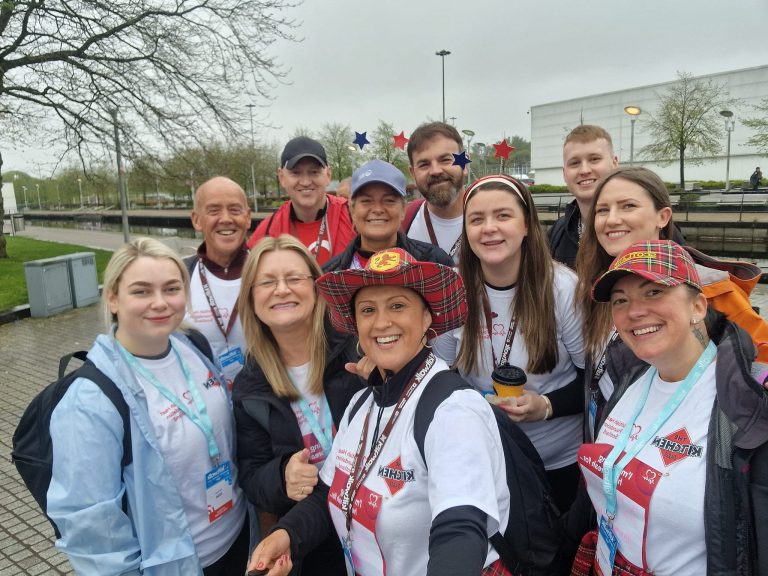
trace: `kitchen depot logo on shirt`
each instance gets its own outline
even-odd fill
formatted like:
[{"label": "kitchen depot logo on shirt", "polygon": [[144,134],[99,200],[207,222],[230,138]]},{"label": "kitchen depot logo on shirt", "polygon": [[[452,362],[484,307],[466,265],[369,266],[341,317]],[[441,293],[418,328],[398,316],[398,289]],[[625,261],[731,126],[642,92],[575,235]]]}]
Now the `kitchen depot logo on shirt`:
[{"label": "kitchen depot logo on shirt", "polygon": [[403,488],[406,482],[413,482],[415,479],[414,469],[404,470],[399,456],[389,464],[380,466],[377,475],[384,480],[392,496],[393,496]]},{"label": "kitchen depot logo on shirt", "polygon": [[657,436],[652,441],[652,446],[657,447],[660,451],[662,460],[665,466],[669,466],[688,457],[701,458],[703,454],[703,446],[691,444],[691,440],[686,428],[681,428],[663,437]]}]

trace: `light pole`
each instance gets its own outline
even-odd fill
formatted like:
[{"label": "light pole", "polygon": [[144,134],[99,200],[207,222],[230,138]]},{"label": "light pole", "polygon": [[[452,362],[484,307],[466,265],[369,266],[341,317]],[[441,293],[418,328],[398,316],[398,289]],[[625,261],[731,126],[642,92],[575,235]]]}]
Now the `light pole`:
[{"label": "light pole", "polygon": [[641,108],[633,105],[629,105],[624,108],[625,113],[629,115],[631,120],[631,131],[630,154],[630,165],[634,164],[633,163],[634,157],[634,135],[635,123],[638,117],[641,113]]},{"label": "light pole", "polygon": [[121,218],[124,243],[130,242],[130,231],[128,213],[129,204],[127,194],[127,187],[125,182],[120,140],[119,138],[118,107],[108,109],[113,121],[116,158],[118,173],[117,184],[121,207]]},{"label": "light pole", "polygon": [[251,161],[250,165],[251,177],[253,192],[254,213],[258,211],[257,196],[256,188],[254,159],[255,153],[254,130],[253,119],[253,108],[256,106],[252,103],[245,106],[249,109],[250,121],[251,151]]},{"label": "light pole", "polygon": [[446,119],[445,108],[445,57],[451,54],[451,52],[447,50],[443,49],[435,53],[436,55],[441,57],[442,67],[442,120],[445,124]]},{"label": "light pole", "polygon": [[83,205],[82,186],[82,180],[83,179],[79,178],[77,180],[79,189],[80,203],[80,208],[83,209]]},{"label": "light pole", "polygon": [[729,171],[730,165],[730,156],[731,134],[735,128],[735,121],[733,118],[733,112],[729,110],[721,110],[720,115],[724,117],[725,127],[727,134],[726,172],[726,185],[725,192],[730,192],[730,187]]},{"label": "light pole", "polygon": [[483,171],[482,176],[487,175],[486,162],[486,155],[487,151],[486,148],[486,144],[481,142],[477,142],[476,146],[480,155],[481,155],[483,163]]},{"label": "light pole", "polygon": [[36,184],[37,194],[38,202],[38,206],[39,210],[42,210],[40,194],[40,185],[38,184]]},{"label": "light pole", "polygon": [[[471,147],[472,139],[475,134],[474,130],[468,129],[462,129],[462,133],[468,137],[468,144],[467,148],[471,155]],[[467,184],[471,183],[471,173],[472,169],[470,163],[467,176],[468,180]]]},{"label": "light pole", "polygon": [[26,197],[27,186],[23,185],[22,186],[24,201],[25,211],[28,210],[27,195]]}]

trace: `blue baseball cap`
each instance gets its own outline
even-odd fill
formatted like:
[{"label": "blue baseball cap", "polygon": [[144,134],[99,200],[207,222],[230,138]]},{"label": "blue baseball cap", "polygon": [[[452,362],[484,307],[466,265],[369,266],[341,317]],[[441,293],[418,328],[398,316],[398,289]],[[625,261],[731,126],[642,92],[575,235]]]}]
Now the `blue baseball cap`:
[{"label": "blue baseball cap", "polygon": [[393,165],[387,162],[376,159],[365,163],[354,171],[352,178],[350,198],[353,198],[360,189],[369,184],[374,183],[380,183],[389,186],[405,199],[406,195],[406,182],[403,173]]}]

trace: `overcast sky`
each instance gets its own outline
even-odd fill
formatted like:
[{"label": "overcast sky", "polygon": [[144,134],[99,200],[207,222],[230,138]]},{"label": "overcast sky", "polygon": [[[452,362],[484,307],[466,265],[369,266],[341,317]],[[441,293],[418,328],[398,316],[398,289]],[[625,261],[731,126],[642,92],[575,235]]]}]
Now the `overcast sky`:
[{"label": "overcast sky", "polygon": [[[498,142],[503,134],[530,137],[530,107],[538,104],[673,80],[679,70],[701,75],[768,64],[768,0],[582,0],[478,0],[471,2],[452,0],[308,0],[288,13],[299,25],[296,31],[300,43],[280,42],[272,50],[285,66],[288,81],[274,90],[274,102],[265,111],[270,122],[279,127],[256,135],[283,144],[299,125],[317,131],[323,122],[343,122],[358,132],[374,130],[380,118],[408,134],[422,121],[441,118],[441,59],[434,53],[442,48],[452,52],[445,60],[446,117],[456,116],[456,128],[476,131],[475,141]],[[7,150],[5,170],[30,169],[30,151]],[[244,127],[249,120],[244,110]]]}]

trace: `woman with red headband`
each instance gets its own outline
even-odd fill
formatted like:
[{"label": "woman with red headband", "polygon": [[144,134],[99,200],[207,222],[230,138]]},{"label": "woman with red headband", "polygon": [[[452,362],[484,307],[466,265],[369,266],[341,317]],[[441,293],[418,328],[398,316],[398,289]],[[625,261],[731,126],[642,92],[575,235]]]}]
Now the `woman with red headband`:
[{"label": "woman with red headband", "polygon": [[507,364],[519,367],[526,372],[525,394],[517,398],[505,399],[499,404],[530,438],[544,462],[555,502],[561,510],[567,510],[575,495],[579,477],[576,455],[582,436],[583,386],[567,384],[584,377],[579,373],[584,364],[580,318],[574,307],[575,275],[565,267],[552,261],[531,195],[523,184],[508,176],[496,175],[479,178],[467,189],[464,199],[464,228],[461,242],[459,271],[466,285],[468,312],[466,325],[435,341],[435,353],[458,368],[461,375],[480,391],[489,394],[493,392],[492,375],[494,369]]}]

